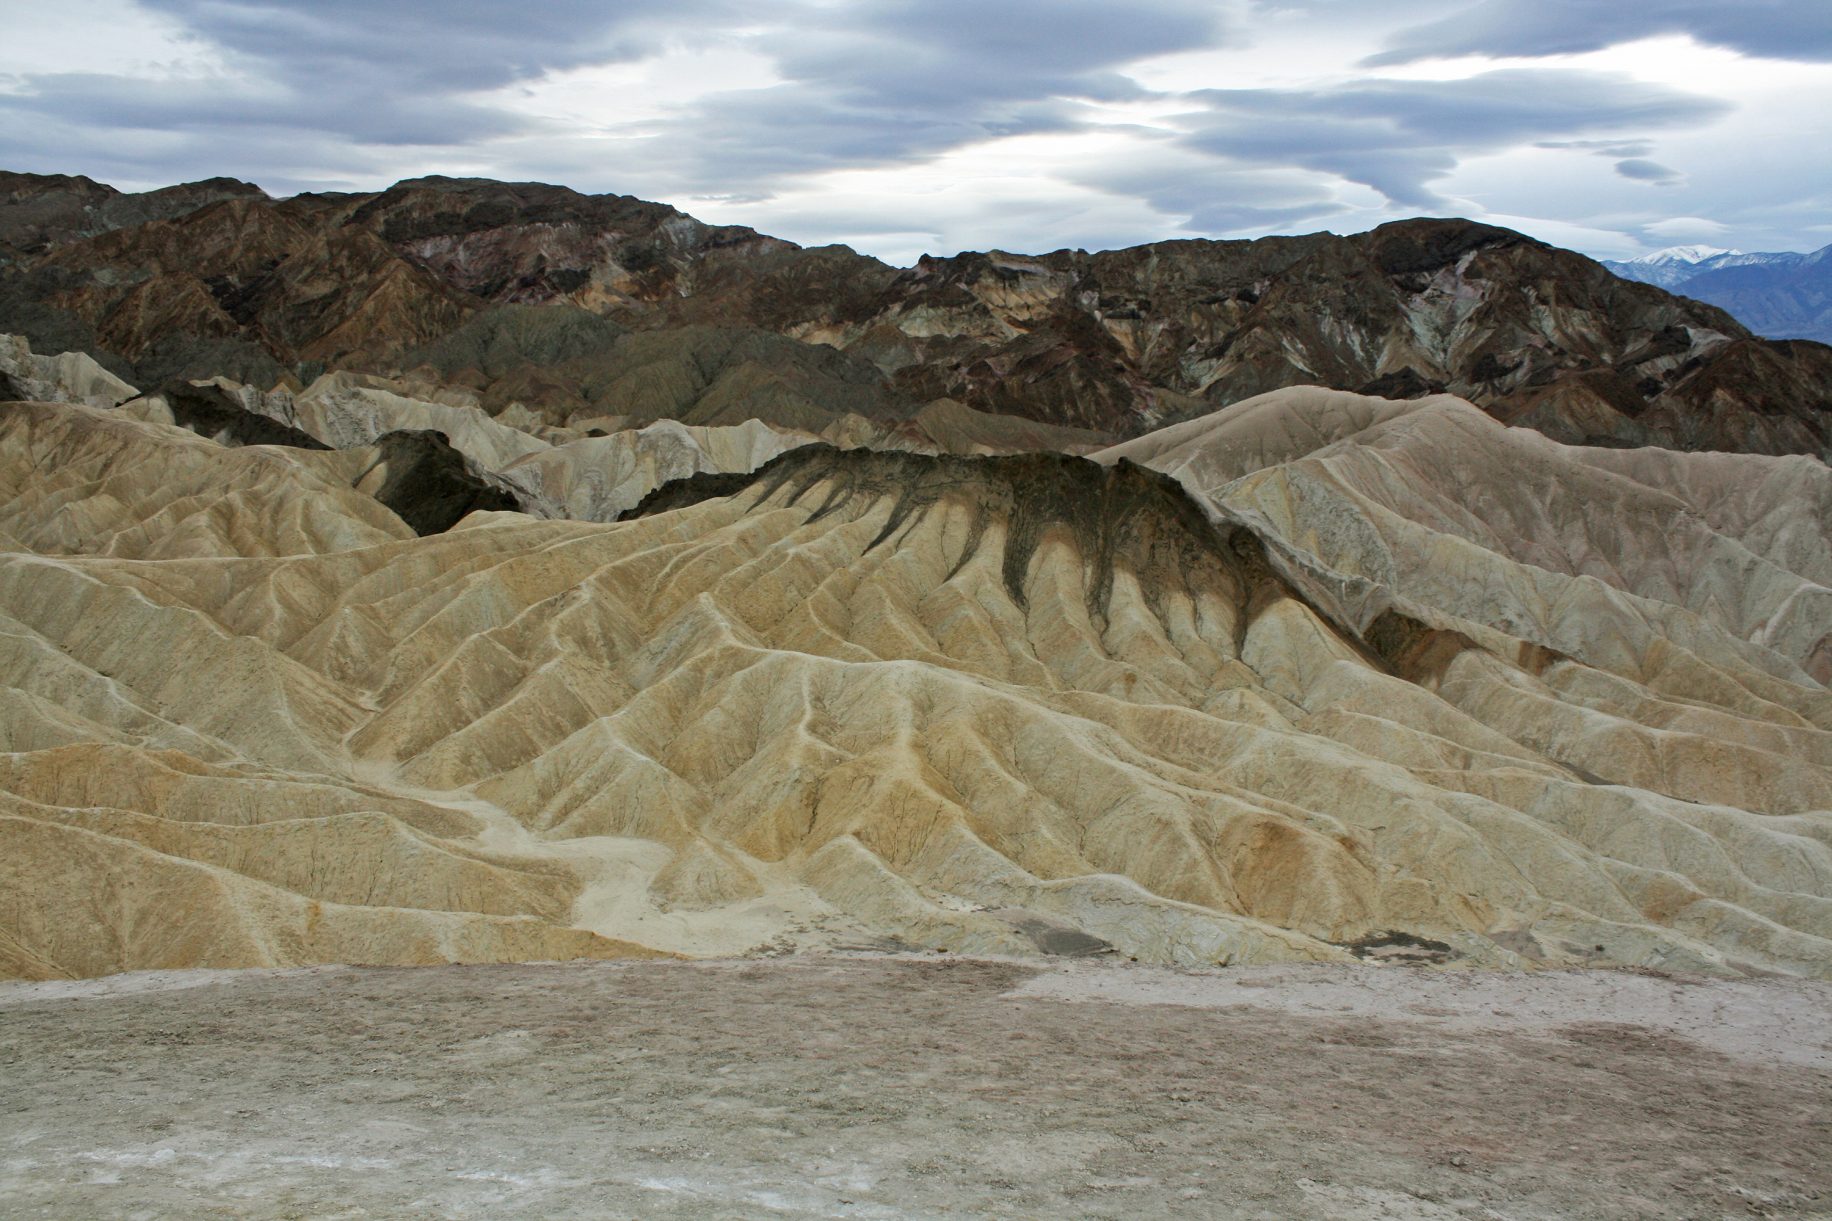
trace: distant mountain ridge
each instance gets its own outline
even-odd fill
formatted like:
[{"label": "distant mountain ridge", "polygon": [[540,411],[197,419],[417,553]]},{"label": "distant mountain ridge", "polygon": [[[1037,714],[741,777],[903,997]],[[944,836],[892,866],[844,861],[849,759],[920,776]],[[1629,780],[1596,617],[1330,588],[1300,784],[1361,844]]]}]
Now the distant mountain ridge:
[{"label": "distant mountain ridge", "polygon": [[1348,237],[1325,233],[1241,241],[1174,240],[1116,251],[967,252],[897,269],[839,245],[806,249],[741,226],[711,226],[663,204],[542,184],[434,177],[405,181],[381,192],[273,197],[229,179],[128,196],[83,179],[8,175],[0,192],[0,331],[25,336],[37,352],[83,351],[137,385],[219,375],[262,387],[307,382],[328,368],[406,377],[475,394],[490,412],[520,404],[556,425],[608,416],[716,425],[748,419],[819,433],[847,414],[883,422],[908,420],[936,401],[1118,440],[1277,388],[1310,384],[1404,399],[1447,390],[1501,419],[1570,443],[1778,453],[1832,454],[1832,347],[1760,340],[1723,310],[1617,277],[1596,262],[1509,230],[1459,219],[1414,218]]},{"label": "distant mountain ridge", "polygon": [[1701,246],[1672,247],[1627,261],[1603,261],[1603,265],[1623,278],[1654,284],[1727,310],[1758,334],[1775,339],[1809,339],[1832,344],[1832,244],[1813,252],[1774,252],[1752,253]]},{"label": "distant mountain ridge", "polygon": [[1683,245],[1661,249],[1632,259],[1620,261],[1603,260],[1603,265],[1624,278],[1671,288],[1708,268],[1723,265],[1725,260],[1754,258],[1764,260],[1773,256],[1761,255],[1749,256],[1738,250],[1699,245]]}]

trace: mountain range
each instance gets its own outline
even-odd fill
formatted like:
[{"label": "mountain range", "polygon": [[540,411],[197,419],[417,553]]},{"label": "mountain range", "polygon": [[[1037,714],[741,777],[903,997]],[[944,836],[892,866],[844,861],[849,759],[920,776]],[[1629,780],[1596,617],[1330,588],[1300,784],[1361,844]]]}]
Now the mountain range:
[{"label": "mountain range", "polygon": [[1798,338],[1832,343],[1832,245],[1813,252],[1748,253],[1703,246],[1673,247],[1623,262],[1605,261],[1603,265],[1624,278],[1651,283],[1725,309],[1761,335],[1782,339]]},{"label": "mountain range", "polygon": [[1603,265],[1623,278],[1674,289],[1694,277],[1722,267],[1797,263],[1803,256],[1793,252],[1757,253],[1694,244],[1669,247],[1625,261],[1602,260]]},{"label": "mountain range", "polygon": [[1401,222],[1367,233],[927,259],[910,269],[698,222],[662,205],[530,184],[418,179],[378,193],[274,199],[228,179],[134,197],[79,179],[13,177],[0,210],[0,810],[0,975],[43,979],[176,967],[513,961],[907,949],[1022,955],[1110,954],[1187,967],[1389,959],[1497,967],[1614,965],[1702,975],[1832,974],[1832,348],[1753,336],[1726,313],[1509,231],[1451,219]]},{"label": "mountain range", "polygon": [[83,350],[136,385],[221,375],[269,389],[340,369],[472,389],[491,412],[518,404],[557,424],[599,416],[721,425],[749,417],[818,432],[841,416],[906,420],[934,401],[1120,439],[1279,387],[1308,384],[1401,397],[1454,392],[1502,419],[1572,443],[1823,454],[1832,448],[1832,348],[1759,339],[1724,311],[1618,278],[1597,263],[1507,230],[1458,220],[1413,220],[1348,237],[1325,234],[1231,242],[1171,241],[1114,252],[966,253],[896,269],[840,246],[805,249],[737,227],[711,227],[664,205],[543,185],[435,178],[403,182],[384,192],[271,199],[251,186],[222,179],[131,197],[80,179],[12,175],[0,200],[0,325],[43,351]]}]

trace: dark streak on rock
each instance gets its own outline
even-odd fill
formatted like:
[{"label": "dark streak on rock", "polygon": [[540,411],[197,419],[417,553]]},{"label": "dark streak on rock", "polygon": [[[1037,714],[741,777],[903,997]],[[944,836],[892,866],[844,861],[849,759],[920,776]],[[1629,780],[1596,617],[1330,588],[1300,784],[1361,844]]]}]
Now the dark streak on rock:
[{"label": "dark streak on rock", "polygon": [[948,575],[953,576],[977,553],[991,524],[1000,522],[1006,535],[1000,573],[1006,590],[1019,606],[1027,605],[1025,582],[1033,557],[1052,530],[1064,531],[1083,559],[1089,613],[1104,620],[1110,605],[1114,572],[1121,565],[1138,574],[1144,596],[1155,603],[1170,591],[1192,592],[1220,581],[1236,603],[1254,602],[1264,586],[1269,597],[1296,596],[1271,569],[1259,540],[1244,528],[1216,526],[1176,480],[1123,459],[1111,467],[1070,455],[954,456],[838,449],[821,443],[787,451],[750,475],[700,474],[661,485],[622,517],[630,520],[757,488],[756,504],[787,488],[786,504],[794,505],[819,485],[824,493],[807,518],[815,522],[855,504],[891,499],[891,512],[866,550],[890,543],[944,498],[969,504],[973,513],[964,550]]}]

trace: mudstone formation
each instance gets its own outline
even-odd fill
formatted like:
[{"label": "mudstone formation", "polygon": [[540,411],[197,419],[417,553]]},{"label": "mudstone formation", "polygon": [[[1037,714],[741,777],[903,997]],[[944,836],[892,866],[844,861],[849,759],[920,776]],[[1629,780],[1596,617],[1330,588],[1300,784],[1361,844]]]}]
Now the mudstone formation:
[{"label": "mudstone formation", "polygon": [[698,222],[665,206],[528,184],[422,179],[374,195],[271,197],[228,179],[129,196],[80,178],[0,177],[0,509],[0,975],[48,978],[178,966],[565,959],[859,946],[1025,954],[1104,953],[1188,965],[1400,956],[1483,965],[1600,963],[1832,976],[1832,348],[1758,339],[1727,314],[1510,232],[1458,221],[1410,221],[1367,233],[925,260],[910,270]]}]

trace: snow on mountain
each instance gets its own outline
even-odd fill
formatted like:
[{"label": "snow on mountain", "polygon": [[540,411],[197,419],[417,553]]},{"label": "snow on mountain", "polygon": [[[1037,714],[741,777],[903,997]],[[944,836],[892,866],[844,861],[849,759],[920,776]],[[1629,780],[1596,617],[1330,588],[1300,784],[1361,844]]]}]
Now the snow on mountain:
[{"label": "snow on mountain", "polygon": [[1740,255],[1741,251],[1695,244],[1670,247],[1631,259],[1626,262],[1639,266],[1662,266],[1676,263],[1689,264],[1698,264],[1722,255]]},{"label": "snow on mountain", "polygon": [[1811,253],[1726,260],[1698,270],[1675,289],[1686,296],[1725,308],[1758,334],[1774,338],[1802,338],[1832,343],[1832,245]]},{"label": "snow on mountain", "polygon": [[1807,257],[1797,252],[1763,252],[1751,253],[1702,245],[1682,245],[1659,250],[1624,261],[1603,261],[1603,265],[1622,278],[1654,284],[1672,290],[1700,275],[1726,267],[1764,265],[1791,265]]},{"label": "snow on mountain", "polygon": [[1645,282],[1727,310],[1757,333],[1770,338],[1809,339],[1832,343],[1832,245],[1812,253],[1788,252],[1745,252],[1702,245],[1682,245],[1659,250],[1624,261],[1604,261],[1603,265],[1619,277]]}]

